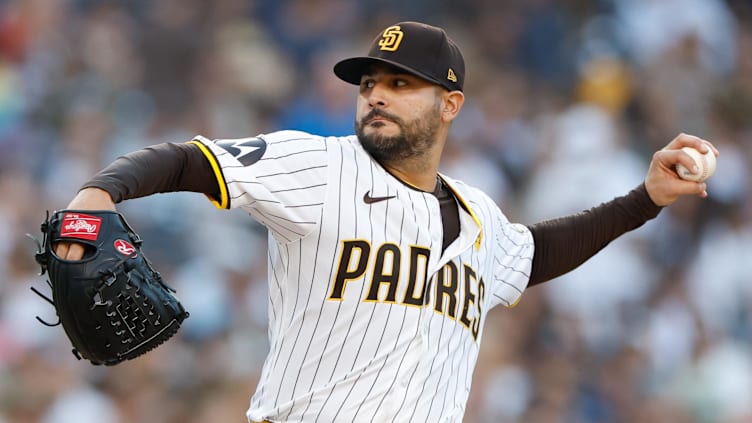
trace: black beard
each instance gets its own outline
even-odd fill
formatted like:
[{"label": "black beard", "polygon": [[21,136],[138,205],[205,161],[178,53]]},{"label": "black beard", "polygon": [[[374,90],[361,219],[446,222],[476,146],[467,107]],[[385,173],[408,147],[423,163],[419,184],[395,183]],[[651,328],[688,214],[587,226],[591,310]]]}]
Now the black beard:
[{"label": "black beard", "polygon": [[[437,112],[426,114],[421,118],[406,124],[401,118],[376,109],[375,108],[359,121],[355,121],[355,132],[365,150],[381,163],[392,163],[420,157],[426,154],[435,142],[435,137],[439,127],[439,116]],[[396,124],[400,130],[397,136],[385,136],[377,134],[365,135],[364,130],[364,124],[375,117],[381,117],[389,120]]]}]

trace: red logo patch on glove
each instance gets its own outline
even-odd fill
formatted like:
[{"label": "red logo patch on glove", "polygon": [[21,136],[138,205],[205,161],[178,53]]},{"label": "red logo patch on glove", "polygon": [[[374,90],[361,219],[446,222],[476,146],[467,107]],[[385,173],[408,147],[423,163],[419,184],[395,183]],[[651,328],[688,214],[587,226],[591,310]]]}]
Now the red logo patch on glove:
[{"label": "red logo patch on glove", "polygon": [[101,227],[102,218],[83,214],[71,213],[66,213],[63,217],[61,228],[60,237],[75,238],[92,241],[96,241]]},{"label": "red logo patch on glove", "polygon": [[118,240],[114,241],[114,246],[117,251],[124,255],[133,258],[137,257],[134,255],[136,248],[128,242],[119,238]]}]

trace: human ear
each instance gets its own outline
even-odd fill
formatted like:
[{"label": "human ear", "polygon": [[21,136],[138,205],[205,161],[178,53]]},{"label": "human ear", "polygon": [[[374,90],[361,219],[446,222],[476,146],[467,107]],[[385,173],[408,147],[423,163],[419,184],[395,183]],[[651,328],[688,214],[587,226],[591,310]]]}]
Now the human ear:
[{"label": "human ear", "polygon": [[448,91],[443,94],[443,98],[442,119],[446,121],[452,121],[459,113],[464,103],[464,94],[460,91],[454,90],[456,91]]}]

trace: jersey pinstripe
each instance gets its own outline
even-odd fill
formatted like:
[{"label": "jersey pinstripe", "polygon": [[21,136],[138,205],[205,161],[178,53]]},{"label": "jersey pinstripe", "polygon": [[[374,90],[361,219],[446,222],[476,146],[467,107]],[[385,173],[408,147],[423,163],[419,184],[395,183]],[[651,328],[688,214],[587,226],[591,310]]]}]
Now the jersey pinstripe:
[{"label": "jersey pinstripe", "polygon": [[296,131],[282,131],[247,139],[211,141],[197,136],[195,140],[212,164],[222,190],[220,198],[211,199],[219,207],[244,209],[269,229],[269,352],[247,414],[249,419],[289,422],[460,422],[464,413],[486,314],[494,305],[514,305],[527,285],[533,254],[532,234],[522,225],[510,223],[491,199],[475,188],[441,175],[460,202],[460,236],[442,253],[442,224],[438,199],[431,194],[419,191],[394,178],[362,149],[356,137],[320,137]]}]

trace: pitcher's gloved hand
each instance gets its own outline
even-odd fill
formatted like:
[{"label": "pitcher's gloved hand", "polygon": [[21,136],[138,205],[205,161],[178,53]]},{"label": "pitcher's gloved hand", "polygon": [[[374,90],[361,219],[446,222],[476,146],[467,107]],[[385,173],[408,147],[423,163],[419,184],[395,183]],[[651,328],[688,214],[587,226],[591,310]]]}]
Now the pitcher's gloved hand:
[{"label": "pitcher's gloved hand", "polygon": [[[174,295],[175,291],[165,284],[160,274],[155,271],[141,250],[142,240],[130,227],[122,215],[116,211],[76,210],[56,211],[41,224],[43,239],[35,258],[42,268],[41,274],[48,273],[52,295],[51,299],[32,287],[32,290],[52,303],[68,338],[72,342],[74,355],[96,364],[113,365],[139,356],[155,348],[176,334],[181,324],[189,315]],[[84,245],[85,253],[81,260],[67,260],[56,255],[53,247],[59,242],[74,242]]]}]

